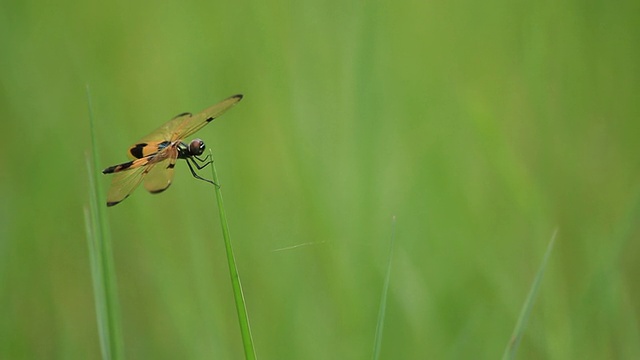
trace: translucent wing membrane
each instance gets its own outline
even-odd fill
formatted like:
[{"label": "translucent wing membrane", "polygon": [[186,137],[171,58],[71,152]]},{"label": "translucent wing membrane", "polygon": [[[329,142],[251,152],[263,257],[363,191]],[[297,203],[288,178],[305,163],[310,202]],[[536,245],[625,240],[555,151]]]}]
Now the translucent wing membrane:
[{"label": "translucent wing membrane", "polygon": [[173,135],[177,130],[187,119],[192,118],[192,113],[184,113],[176,116],[152,132],[141,139],[132,146],[131,150],[139,144],[145,144],[160,143],[164,141],[168,141],[172,139]]},{"label": "translucent wing membrane", "polygon": [[[111,186],[107,195],[107,205],[112,206],[117,204],[122,201],[132,193],[142,180],[145,174],[153,168],[153,164],[146,166],[129,167],[127,170],[116,172],[113,177]],[[140,159],[135,161],[146,160],[147,159]]]},{"label": "translucent wing membrane", "polygon": [[144,179],[144,186],[151,194],[159,193],[167,189],[171,184],[174,174],[174,169],[178,155],[178,151],[174,148],[172,148],[168,158],[155,164],[153,168],[148,172]]},{"label": "translucent wing membrane", "polygon": [[238,94],[230,97],[210,107],[195,115],[185,116],[173,131],[171,139],[172,141],[181,140],[196,132],[210,122],[224,113],[242,99],[242,95]]},{"label": "translucent wing membrane", "polygon": [[140,150],[145,154],[150,154],[153,149],[152,145],[156,145],[166,141],[171,141],[182,140],[200,129],[217,117],[221,115],[242,99],[243,95],[234,95],[210,107],[195,115],[187,112],[178,115],[138,141],[129,150],[129,156],[133,158],[140,158],[135,154],[141,154]]}]

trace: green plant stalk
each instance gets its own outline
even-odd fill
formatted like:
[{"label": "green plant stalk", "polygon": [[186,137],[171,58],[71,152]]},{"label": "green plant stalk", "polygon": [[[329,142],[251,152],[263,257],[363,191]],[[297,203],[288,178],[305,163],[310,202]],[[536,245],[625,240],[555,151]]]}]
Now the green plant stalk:
[{"label": "green plant stalk", "polygon": [[[98,202],[93,191],[90,191],[90,207],[84,209],[85,217],[85,222],[90,260],[91,273],[96,313],[96,317],[102,357],[104,359],[112,359],[111,354],[112,350],[109,344],[111,343],[108,328],[108,317],[106,309],[106,298],[100,257],[98,248],[100,235],[97,232],[97,212],[96,208]],[[89,157],[87,156],[87,169],[89,174],[90,186],[92,190],[95,186],[92,174],[93,172]]]},{"label": "green plant stalk", "polygon": [[87,225],[87,229],[91,229],[92,237],[89,241],[90,259],[92,270],[92,277],[102,355],[104,359],[118,360],[123,358],[122,351],[122,338],[116,281],[110,236],[107,225],[106,215],[104,210],[106,201],[99,185],[95,165],[99,163],[89,86],[86,87],[89,111],[89,120],[92,151],[92,158],[87,163],[91,190],[90,203],[92,225]]},{"label": "green plant stalk", "polygon": [[[93,203],[95,200],[92,195],[90,200],[91,204],[90,208],[85,207],[84,211],[85,227],[90,259],[91,272],[94,295],[94,299],[96,310],[96,318],[98,326],[98,331],[101,348],[102,359],[106,359],[110,358],[110,353],[107,344],[109,344],[108,333],[106,326],[106,313],[98,309],[105,309],[103,288],[99,284],[102,277],[99,264],[97,249],[96,250],[97,237],[94,232],[96,223]],[[89,170],[89,160],[87,155],[87,165]]]},{"label": "green plant stalk", "polygon": [[521,340],[536,296],[549,258],[555,242],[558,230],[556,229],[554,232],[548,245],[542,261],[528,295],[522,308],[509,342],[506,347],[502,358],[504,360],[510,360],[515,359],[515,355]]},{"label": "green plant stalk", "polygon": [[[219,184],[215,189],[225,247],[236,307],[246,359],[251,360],[256,359],[252,336],[241,284],[231,243],[228,225],[225,212],[221,190]],[[215,162],[211,164],[213,180],[215,184],[219,183],[215,166]]]},{"label": "green plant stalk", "polygon": [[374,343],[373,359],[375,360],[379,359],[380,355],[385,314],[386,314],[386,307],[388,295],[388,290],[390,281],[391,267],[395,237],[396,216],[393,216],[392,221],[392,229],[386,275],[381,298],[376,328]]}]

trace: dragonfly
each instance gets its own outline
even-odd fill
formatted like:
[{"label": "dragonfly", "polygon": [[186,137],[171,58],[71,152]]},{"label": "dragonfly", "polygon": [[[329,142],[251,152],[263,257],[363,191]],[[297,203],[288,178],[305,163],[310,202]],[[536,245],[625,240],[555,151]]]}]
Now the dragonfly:
[{"label": "dragonfly", "polygon": [[141,139],[130,147],[127,154],[131,160],[127,162],[109,167],[103,170],[102,174],[114,174],[107,198],[107,206],[113,206],[123,201],[144,181],[144,186],[150,193],[155,194],[163,192],[171,185],[174,175],[174,169],[177,159],[184,159],[187,163],[192,174],[196,178],[217,185],[212,181],[200,176],[194,168],[201,170],[212,162],[210,155],[200,158],[205,149],[205,144],[200,138],[193,139],[188,145],[184,140],[227,111],[242,99],[244,95],[236,94],[194,115],[188,112],[177,115],[154,131]]}]

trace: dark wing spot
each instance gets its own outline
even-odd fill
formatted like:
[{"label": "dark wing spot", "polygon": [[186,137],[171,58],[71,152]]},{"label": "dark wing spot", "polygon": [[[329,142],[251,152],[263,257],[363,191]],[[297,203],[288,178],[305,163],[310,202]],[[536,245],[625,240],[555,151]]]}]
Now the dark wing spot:
[{"label": "dark wing spot", "polygon": [[121,164],[113,166],[107,168],[102,171],[103,174],[108,174],[126,170],[131,167],[136,160],[134,160]]},{"label": "dark wing spot", "polygon": [[[243,96],[242,94],[237,94],[232,96],[227,99],[224,100],[227,100],[232,98],[239,99],[236,101],[238,101],[242,100]],[[214,120],[216,118],[212,117],[210,117],[206,119],[207,124],[208,123]]]},{"label": "dark wing spot", "polygon": [[118,201],[107,202],[107,206],[110,207],[115,205],[123,201],[124,200],[130,196],[128,195],[126,196],[122,199]]},{"label": "dark wing spot", "polygon": [[150,191],[151,194],[158,194],[164,191],[168,188],[170,184],[168,185],[167,186],[167,187],[163,189],[153,190],[155,191]]},{"label": "dark wing spot", "polygon": [[118,165],[114,171],[117,172],[125,170],[132,166],[132,165],[134,161],[129,161],[129,162]]},{"label": "dark wing spot", "polygon": [[143,148],[147,146],[149,144],[145,143],[140,143],[135,145],[130,149],[130,153],[133,157],[138,158],[138,159],[143,157]]},{"label": "dark wing spot", "polygon": [[170,163],[167,167],[167,169],[173,169],[175,167],[175,163]]},{"label": "dark wing spot", "polygon": [[118,166],[111,166],[107,168],[102,171],[103,174],[108,174],[113,173],[115,169]]},{"label": "dark wing spot", "polygon": [[174,119],[177,118],[185,116],[191,116],[193,115],[189,112],[185,112],[180,114],[179,114],[174,117]]}]

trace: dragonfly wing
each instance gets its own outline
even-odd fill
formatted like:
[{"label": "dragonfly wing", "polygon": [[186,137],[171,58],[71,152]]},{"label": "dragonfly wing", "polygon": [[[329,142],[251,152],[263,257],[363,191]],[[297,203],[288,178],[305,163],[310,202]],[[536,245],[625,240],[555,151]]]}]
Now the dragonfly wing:
[{"label": "dragonfly wing", "polygon": [[144,180],[144,186],[150,193],[154,194],[159,193],[167,189],[171,185],[174,174],[174,168],[178,157],[178,153],[177,149],[172,147],[173,148],[167,149],[167,157],[163,160],[158,162],[148,173]]},{"label": "dragonfly wing", "polygon": [[180,124],[171,124],[175,119],[166,124],[174,125],[168,130],[172,131],[171,138],[172,141],[181,140],[196,132],[213,120],[221,115],[237,103],[243,98],[243,95],[239,94],[230,97],[210,107],[195,115],[187,114],[180,118]]},{"label": "dragonfly wing", "polygon": [[184,113],[176,116],[149,134],[139,140],[129,148],[127,154],[131,159],[140,158],[151,155],[161,150],[163,145],[167,145],[180,126],[188,119],[192,117],[192,113]]},{"label": "dragonfly wing", "polygon": [[159,152],[169,145],[171,143],[168,141],[153,141],[149,140],[145,141],[141,139],[140,141],[130,147],[127,153],[130,159],[138,159],[150,156],[155,154]]},{"label": "dragonfly wing", "polygon": [[210,122],[221,115],[242,99],[242,95],[238,94],[230,97],[210,107],[195,115],[187,112],[178,115],[132,145],[127,153],[131,159],[140,158],[153,154],[161,149],[161,145],[168,141],[183,140],[188,136],[196,132]]},{"label": "dragonfly wing", "polygon": [[107,196],[107,206],[114,206],[122,201],[131,194],[140,183],[145,175],[151,170],[153,169],[154,164],[152,161],[153,157],[145,157],[147,158],[138,159],[122,164],[110,167],[104,170],[103,173],[115,173]]}]

